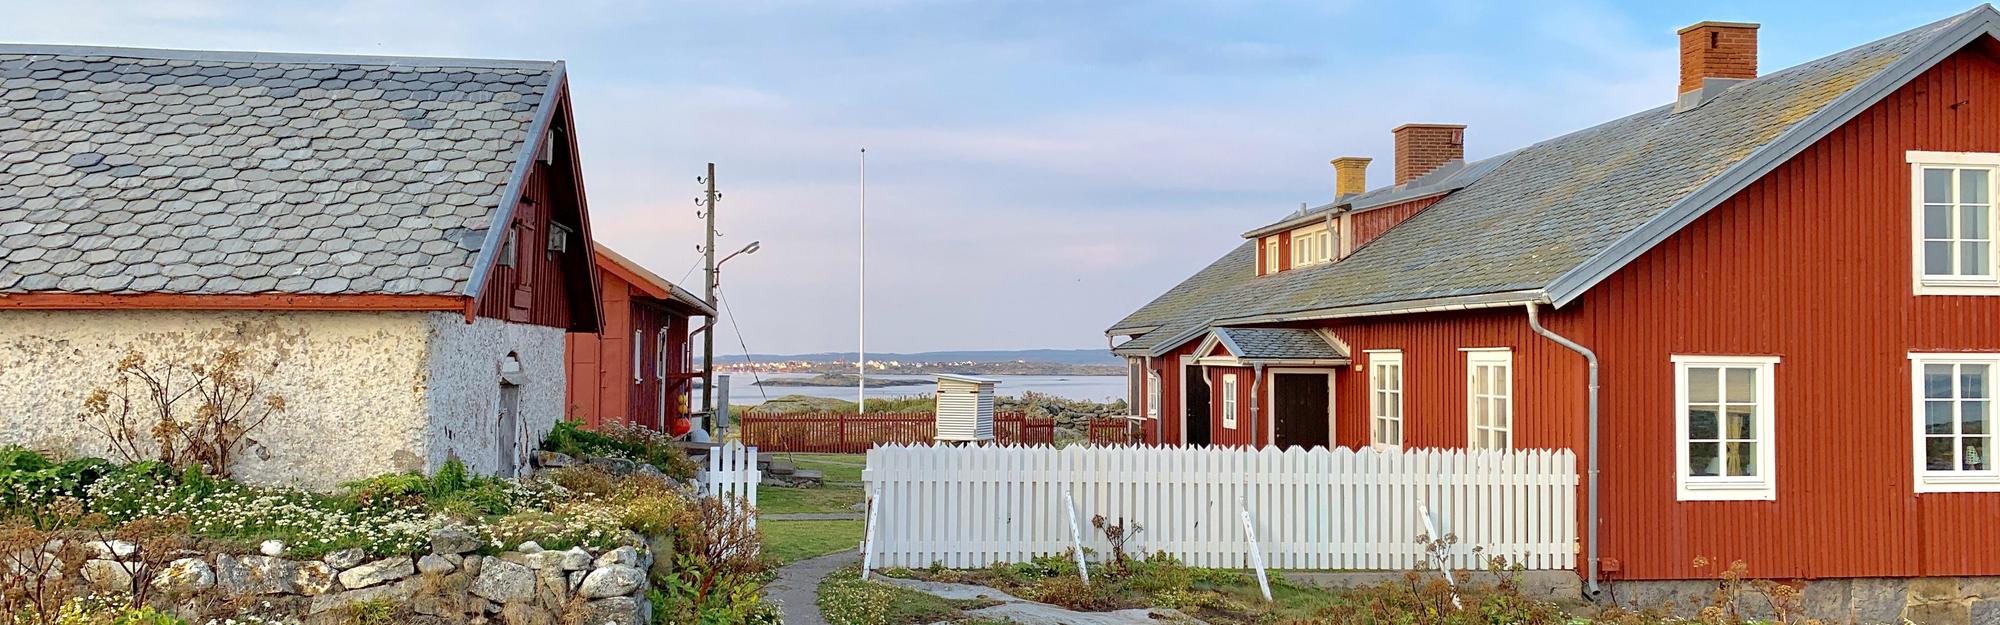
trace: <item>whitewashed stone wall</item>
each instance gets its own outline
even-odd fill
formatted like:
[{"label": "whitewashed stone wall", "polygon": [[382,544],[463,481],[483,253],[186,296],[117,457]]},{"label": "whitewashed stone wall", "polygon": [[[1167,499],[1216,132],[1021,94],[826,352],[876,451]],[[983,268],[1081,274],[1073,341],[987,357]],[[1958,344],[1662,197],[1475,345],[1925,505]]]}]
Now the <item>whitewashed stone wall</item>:
[{"label": "whitewashed stone wall", "polygon": [[111,457],[102,439],[76,419],[88,394],[112,382],[114,364],[135,348],[153,362],[212,354],[222,347],[237,347],[256,365],[278,364],[262,378],[264,392],[283,397],[290,408],[253,434],[265,452],[241,454],[232,470],[245,481],[325,490],[344,482],[384,473],[434,469],[455,453],[477,471],[497,470],[496,431],[501,359],[511,352],[521,360],[522,446],[534,445],[563,414],[563,330],[480,319],[470,325],[457,313],[389,312],[127,311],[0,311],[0,443]]},{"label": "whitewashed stone wall", "polygon": [[521,415],[515,437],[517,469],[525,469],[528,454],[564,415],[566,385],[565,334],[561,329],[480,318],[468,325],[461,314],[434,313],[429,321],[431,336],[428,361],[426,405],[433,429],[425,460],[427,469],[434,469],[455,455],[477,473],[499,472],[498,425],[503,363],[510,354],[519,361],[522,370],[507,377],[519,385]]}]

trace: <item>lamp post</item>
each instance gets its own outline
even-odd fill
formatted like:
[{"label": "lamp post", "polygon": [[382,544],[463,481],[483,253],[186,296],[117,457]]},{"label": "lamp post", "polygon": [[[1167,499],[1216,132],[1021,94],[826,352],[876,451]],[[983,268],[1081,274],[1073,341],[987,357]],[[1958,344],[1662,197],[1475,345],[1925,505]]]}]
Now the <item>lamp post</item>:
[{"label": "lamp post", "polygon": [[[704,333],[705,351],[703,396],[705,409],[709,412],[709,430],[712,439],[717,441],[721,439],[724,420],[728,418],[728,414],[717,414],[714,395],[715,374],[713,337],[718,327],[719,319],[710,321],[708,331]],[[707,285],[707,300],[710,308],[720,314],[719,296],[720,270],[723,264],[740,255],[753,254],[761,248],[761,241],[753,241],[744,247],[715,262],[709,272],[709,281]]]}]

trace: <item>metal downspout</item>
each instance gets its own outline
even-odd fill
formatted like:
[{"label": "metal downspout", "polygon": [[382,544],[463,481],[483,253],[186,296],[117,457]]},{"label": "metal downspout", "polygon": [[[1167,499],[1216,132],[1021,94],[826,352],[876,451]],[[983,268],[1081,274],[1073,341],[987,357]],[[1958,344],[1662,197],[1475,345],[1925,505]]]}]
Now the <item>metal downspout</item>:
[{"label": "metal downspout", "polygon": [[1587,454],[1587,552],[1586,595],[1592,600],[1600,595],[1599,573],[1599,360],[1593,351],[1544,327],[1539,320],[1539,303],[1527,303],[1526,307],[1529,324],[1535,332],[1548,339],[1582,355],[1588,363]]},{"label": "metal downspout", "polygon": [[1256,448],[1256,433],[1261,432],[1259,419],[1261,403],[1258,394],[1264,371],[1264,363],[1254,363],[1253,368],[1253,378],[1251,390],[1250,409],[1250,448]]}]

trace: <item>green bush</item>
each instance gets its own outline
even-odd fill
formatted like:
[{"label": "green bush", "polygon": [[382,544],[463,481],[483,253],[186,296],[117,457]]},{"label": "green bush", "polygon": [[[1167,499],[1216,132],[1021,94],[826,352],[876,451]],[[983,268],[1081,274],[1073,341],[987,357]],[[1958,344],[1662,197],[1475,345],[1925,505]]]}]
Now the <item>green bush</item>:
[{"label": "green bush", "polygon": [[116,469],[112,464],[102,459],[89,458],[56,463],[37,453],[20,447],[0,447],[0,504],[9,507],[46,503],[55,497],[83,497],[86,487]]},{"label": "green bush", "polygon": [[420,507],[427,511],[463,519],[472,519],[509,513],[513,509],[508,482],[495,478],[471,475],[461,460],[452,457],[434,474],[428,477],[418,473],[386,475],[343,484],[359,506]]},{"label": "green bush", "polygon": [[664,434],[636,427],[613,427],[604,432],[585,430],[580,421],[566,420],[558,423],[542,443],[542,449],[575,457],[588,456],[615,457],[628,459],[649,464],[669,476],[684,480],[692,479],[697,468],[687,454]]}]

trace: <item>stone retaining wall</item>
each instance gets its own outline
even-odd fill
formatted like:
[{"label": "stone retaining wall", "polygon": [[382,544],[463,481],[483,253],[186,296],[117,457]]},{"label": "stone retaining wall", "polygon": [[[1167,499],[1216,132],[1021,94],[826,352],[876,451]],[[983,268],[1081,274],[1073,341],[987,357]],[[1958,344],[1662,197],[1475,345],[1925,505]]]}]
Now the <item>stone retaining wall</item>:
[{"label": "stone retaining wall", "polygon": [[[203,606],[222,604],[245,606],[251,615],[314,625],[344,623],[354,606],[380,602],[392,607],[398,622],[422,625],[470,624],[549,625],[564,623],[643,625],[650,623],[651,607],[646,597],[652,554],[644,549],[627,546],[595,553],[579,548],[555,552],[528,542],[519,550],[484,557],[476,552],[483,546],[475,533],[450,527],[433,533],[430,554],[371,558],[359,549],[341,550],[313,560],[284,557],[281,545],[266,543],[263,555],[191,554],[173,561],[152,578],[156,593],[189,617],[199,617]],[[81,574],[95,588],[117,591],[129,588],[140,554],[133,544],[113,541],[85,545],[93,556],[81,565]]]},{"label": "stone retaining wall", "polygon": [[[1876,624],[1899,624],[1906,621],[1923,625],[2000,625],[2000,577],[1927,577],[1923,578],[1868,578],[1811,580],[1794,583],[1801,587],[1804,616],[1843,623]],[[1671,600],[1685,616],[1707,603],[1718,582],[1711,580],[1682,581],[1626,581],[1606,583],[1610,598],[1620,605],[1655,606]],[[1746,618],[1771,619],[1770,603],[1754,593],[1742,601]]]}]

